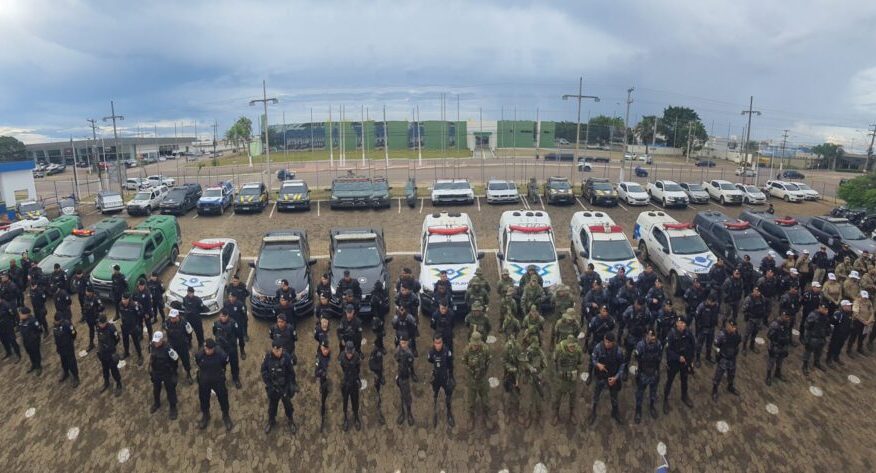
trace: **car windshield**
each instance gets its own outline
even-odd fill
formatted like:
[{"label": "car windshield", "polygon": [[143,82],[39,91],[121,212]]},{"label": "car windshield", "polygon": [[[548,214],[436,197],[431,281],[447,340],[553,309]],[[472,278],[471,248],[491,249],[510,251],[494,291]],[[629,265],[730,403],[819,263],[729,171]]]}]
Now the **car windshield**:
[{"label": "car windshield", "polygon": [[426,248],[424,259],[425,263],[429,265],[456,264],[471,264],[476,261],[472,246],[469,241],[443,241],[441,242],[430,242]]},{"label": "car windshield", "polygon": [[557,180],[550,182],[550,187],[554,189],[563,190],[567,190],[571,188],[570,183],[567,181],[555,181]]},{"label": "car windshield", "polygon": [[19,255],[25,251],[30,250],[33,245],[34,239],[29,236],[25,238],[17,238],[8,244],[4,251],[6,254]]},{"label": "car windshield", "polygon": [[747,185],[743,187],[747,193],[754,194],[760,194],[761,192],[757,187],[749,185]]},{"label": "car windshield", "polygon": [[470,189],[470,185],[465,181],[460,181],[456,182],[437,182],[434,186],[434,190],[466,190]]},{"label": "car windshield", "polygon": [[380,180],[382,181],[375,181],[373,184],[373,191],[378,192],[384,192],[388,191],[388,183],[385,181]]},{"label": "car windshield", "polygon": [[281,190],[281,193],[286,194],[303,193],[307,192],[306,186],[299,184],[294,184],[292,185],[284,185]]},{"label": "car windshield", "polygon": [[701,237],[697,235],[689,235],[687,236],[678,236],[670,238],[673,253],[682,255],[703,253],[709,251]]},{"label": "car windshield", "polygon": [[797,186],[797,185],[789,183],[786,183],[785,186],[786,190],[791,191],[797,191],[801,189]]},{"label": "car windshield", "polygon": [[240,193],[243,195],[259,195],[261,192],[260,187],[245,187],[241,189]]},{"label": "car windshield", "polygon": [[605,241],[595,240],[592,244],[592,252],[591,259],[598,261],[621,261],[634,259],[635,255],[628,241],[624,240],[617,240]]},{"label": "car windshield", "polygon": [[54,251],[54,255],[65,257],[77,257],[81,255],[85,247],[88,242],[88,238],[82,238],[74,236],[67,236]]},{"label": "car windshield", "polygon": [[366,180],[358,180],[356,181],[336,181],[334,185],[335,190],[344,191],[370,191],[372,187],[371,181]]},{"label": "car windshield", "polygon": [[37,203],[26,203],[28,204],[22,204],[19,208],[21,213],[22,212],[30,212],[43,210],[41,205]]},{"label": "car windshield", "polygon": [[221,273],[220,262],[220,256],[217,254],[193,254],[188,255],[183,262],[178,271],[179,274],[199,276],[216,276]]},{"label": "car windshield", "polygon": [[203,193],[203,197],[214,198],[222,197],[222,190],[218,188],[213,188],[215,189],[208,189]]},{"label": "car windshield", "polygon": [[185,189],[174,189],[168,193],[166,200],[183,200],[185,197],[186,193]]},{"label": "car windshield", "polygon": [[664,186],[664,190],[670,192],[682,192],[683,190],[678,184],[672,183],[665,183]]},{"label": "car windshield", "polygon": [[689,192],[690,191],[697,191],[701,192],[705,190],[703,188],[701,185],[697,184],[687,184]]},{"label": "car windshield", "polygon": [[138,192],[135,196],[133,200],[149,200],[152,198],[152,194],[149,192]]},{"label": "car windshield", "polygon": [[500,182],[490,182],[488,185],[488,189],[491,190],[507,190],[511,189],[508,183],[503,181],[498,181]]},{"label": "car windshield", "polygon": [[768,247],[764,239],[757,233],[753,231],[747,231],[735,234],[734,234],[733,238],[736,248],[741,251],[754,251],[767,250]]},{"label": "car windshield", "polygon": [[543,263],[556,261],[556,253],[552,241],[509,241],[506,258],[508,262]]},{"label": "car windshield", "polygon": [[819,243],[810,232],[802,228],[789,228],[785,230],[786,234],[790,243],[798,245],[813,245]]},{"label": "car windshield", "polygon": [[354,242],[349,242],[339,243],[335,252],[332,262],[335,267],[340,268],[349,268],[351,269],[377,267],[380,263],[380,257],[375,240],[370,241]]},{"label": "car windshield", "polygon": [[271,244],[265,245],[258,260],[258,268],[266,270],[297,269],[303,268],[305,265],[300,246],[296,244],[282,243],[284,244]]},{"label": "car windshield", "polygon": [[603,191],[610,191],[612,190],[612,186],[610,183],[606,182],[594,182],[593,181],[592,186],[594,190]]},{"label": "car windshield", "polygon": [[637,184],[627,184],[626,187],[627,188],[627,192],[632,193],[643,193],[645,192],[642,187]]},{"label": "car windshield", "polygon": [[862,240],[866,238],[864,234],[856,227],[850,224],[840,224],[836,226],[840,233],[843,239],[850,240]]},{"label": "car windshield", "polygon": [[806,184],[802,183],[797,183],[799,184],[795,184],[800,190],[804,190],[808,191],[813,189]]},{"label": "car windshield", "polygon": [[736,190],[735,186],[733,184],[729,183],[720,183],[719,185],[722,190]]},{"label": "car windshield", "polygon": [[107,256],[108,260],[118,260],[133,261],[140,258],[141,254],[142,245],[138,243],[117,242],[117,243],[113,245]]}]

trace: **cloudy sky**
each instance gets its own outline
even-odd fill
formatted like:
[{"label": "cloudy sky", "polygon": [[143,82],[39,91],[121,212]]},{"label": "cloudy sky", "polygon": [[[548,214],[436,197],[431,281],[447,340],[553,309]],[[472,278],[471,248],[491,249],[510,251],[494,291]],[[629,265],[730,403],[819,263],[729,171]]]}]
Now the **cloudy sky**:
[{"label": "cloudy sky", "polygon": [[123,132],[168,135],[179,132],[207,134],[214,119],[222,132],[240,114],[256,119],[258,111],[247,102],[261,95],[261,79],[281,102],[270,109],[271,122],[309,120],[311,107],[316,120],[327,120],[329,108],[344,105],[349,118],[358,118],[365,106],[372,118],[380,118],[385,105],[388,119],[407,119],[418,105],[422,120],[440,118],[440,96],[447,94],[447,119],[463,118],[501,118],[575,120],[575,103],[560,100],[561,94],[577,92],[577,77],[584,76],[585,93],[603,98],[598,104],[588,103],[583,114],[623,114],[627,88],[634,87],[631,124],[644,115],[659,113],[669,104],[696,108],[711,133],[741,135],[749,95],[763,115],[754,119],[754,138],[777,140],[787,128],[793,143],[816,143],[828,140],[863,150],[868,124],[876,123],[876,55],[871,53],[876,35],[876,2],[869,0],[805,0],[773,2],[758,0],[521,1],[281,0],[149,0],[135,3],[112,0],[0,0],[0,134],[12,134],[27,142],[91,135],[85,119],[110,115],[109,100],[125,118]]}]

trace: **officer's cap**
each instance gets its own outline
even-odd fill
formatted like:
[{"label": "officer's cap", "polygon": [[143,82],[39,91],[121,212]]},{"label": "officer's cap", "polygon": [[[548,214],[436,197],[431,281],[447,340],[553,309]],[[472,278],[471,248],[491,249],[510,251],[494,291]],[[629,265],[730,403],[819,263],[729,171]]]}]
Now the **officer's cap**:
[{"label": "officer's cap", "polygon": [[179,317],[179,310],[175,309],[172,308],[169,312],[168,316],[171,318],[175,318]]},{"label": "officer's cap", "polygon": [[205,347],[212,349],[214,349],[216,346],[216,341],[212,338],[207,338],[205,342]]},{"label": "officer's cap", "polygon": [[856,279],[860,279],[860,275],[859,275],[858,271],[851,271],[849,275],[849,278]]},{"label": "officer's cap", "polygon": [[187,288],[187,293],[193,293],[195,292],[194,288],[190,286],[190,287]]},{"label": "officer's cap", "polygon": [[104,324],[102,323],[107,323],[107,318],[105,315],[101,315],[98,319],[98,323]]},{"label": "officer's cap", "polygon": [[828,275],[828,279],[834,281],[837,279],[835,274],[833,273],[829,273]]},{"label": "officer's cap", "polygon": [[353,304],[346,304],[345,309],[346,312],[354,312],[355,310],[355,308]]},{"label": "officer's cap", "polygon": [[854,305],[848,300],[842,300],[840,304],[842,305],[840,306],[850,306]]},{"label": "officer's cap", "polygon": [[[813,287],[821,288],[821,284],[817,281],[813,281],[811,285]],[[796,286],[792,286],[793,289]]]},{"label": "officer's cap", "polygon": [[346,278],[346,276],[350,276],[350,271],[348,270],[344,270],[343,274]]},{"label": "officer's cap", "polygon": [[160,331],[155,331],[153,334],[152,338],[152,342],[154,343],[158,343],[162,341],[164,337],[163,333]]},{"label": "officer's cap", "polygon": [[278,339],[274,339],[272,342],[272,348],[279,347],[283,347],[283,345],[282,341]]},{"label": "officer's cap", "polygon": [[355,351],[355,347],[353,342],[349,340],[345,342],[345,352],[348,353],[352,353]]},{"label": "officer's cap", "polygon": [[287,316],[285,314],[281,314],[276,318],[279,320],[287,321]]},{"label": "officer's cap", "polygon": [[860,296],[863,298],[867,299],[869,298],[869,294],[868,291],[864,290],[863,289],[860,293]]},{"label": "officer's cap", "polygon": [[607,341],[611,342],[615,342],[616,341],[616,337],[614,333],[613,332],[609,332],[605,334],[604,339]]}]

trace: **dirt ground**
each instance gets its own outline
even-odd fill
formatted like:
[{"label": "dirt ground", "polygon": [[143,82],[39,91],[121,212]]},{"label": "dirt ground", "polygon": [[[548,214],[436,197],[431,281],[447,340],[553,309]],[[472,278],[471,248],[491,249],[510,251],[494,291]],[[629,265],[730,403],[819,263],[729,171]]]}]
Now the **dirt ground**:
[{"label": "dirt ground", "polygon": [[[458,426],[448,432],[441,404],[438,429],[431,428],[430,368],[424,356],[432,334],[424,322],[418,342],[422,352],[415,365],[421,381],[414,388],[415,428],[394,425],[400,398],[392,381],[397,367],[387,358],[387,384],[383,392],[386,426],[377,425],[372,375],[363,368],[363,432],[341,431],[341,397],[338,388],[330,394],[328,431],[319,434],[319,397],[312,366],[316,345],[312,337],[313,319],[298,322],[298,382],[301,390],[294,399],[299,432],[293,437],[281,427],[265,437],[266,398],[258,370],[268,344],[266,322],[250,322],[249,357],[241,363],[243,390],[230,389],[234,431],[225,433],[214,402],[212,425],[204,432],[195,428],[199,415],[196,386],[179,385],[179,420],[168,421],[166,407],[150,416],[151,392],[146,366],[138,367],[132,360],[121,370],[126,389],[120,398],[98,393],[101,384],[99,363],[91,353],[79,359],[82,383],[78,389],[56,383],[60,365],[51,340],[43,343],[44,373],[39,379],[25,373],[28,363],[0,362],[0,426],[0,463],[12,471],[155,471],[354,471],[532,471],[540,463],[550,471],[651,471],[662,462],[656,452],[658,441],[666,444],[673,471],[838,471],[857,472],[876,471],[876,456],[868,443],[876,431],[873,356],[847,361],[846,367],[804,378],[800,370],[802,347],[796,347],[786,362],[787,382],[764,386],[765,351],[740,357],[737,385],[741,392],[739,399],[722,391],[717,404],[709,398],[713,366],[704,364],[690,383],[695,409],[689,410],[681,404],[678,384],[673,388],[672,413],[655,421],[646,416],[641,425],[633,425],[634,389],[632,378],[621,390],[621,410],[627,425],[619,427],[610,419],[607,395],[603,397],[596,426],[551,426],[549,401],[545,406],[545,420],[526,429],[504,412],[501,386],[490,390],[493,426],[471,430],[465,404],[466,372],[458,360],[454,410]],[[281,214],[269,208],[263,214],[194,218],[194,212],[180,219],[185,253],[191,241],[206,237],[229,236],[239,240],[244,257],[255,257],[261,234],[270,229],[297,227],[307,229],[314,255],[321,257],[315,272],[325,270],[329,227],[375,225],[384,228],[389,252],[407,253],[418,250],[418,231],[425,214],[434,210],[427,200],[411,210],[395,201],[391,209],[380,211],[331,211],[321,203],[308,213]],[[496,250],[496,230],[501,212],[513,207],[490,207],[481,198],[476,206],[454,209],[471,213],[481,249]],[[568,207],[549,207],[560,249],[568,248],[568,225],[573,213],[584,209],[578,204]],[[821,203],[791,204],[777,202],[777,215],[811,215],[824,213],[830,206]],[[607,212],[631,235],[636,216],[644,209],[611,208]],[[580,383],[577,416],[583,420],[589,411],[593,388]],[[397,254],[390,267],[393,280],[403,267],[418,268],[411,255]],[[489,346],[495,357],[489,375],[501,379],[500,355],[503,338]],[[680,220],[691,220],[697,210],[721,208],[711,204],[671,213]],[[496,258],[490,253],[481,261],[487,276],[497,279]],[[570,261],[561,261],[564,282],[575,281]],[[87,344],[87,326],[79,323],[79,349]],[[462,354],[464,331],[458,327],[457,357]],[[340,369],[334,362],[331,375],[336,389]],[[371,352],[373,337],[367,330],[365,352]],[[85,225],[95,222],[100,215],[85,215]],[[241,277],[247,281],[249,267],[241,263]],[[738,216],[740,208],[728,208],[725,213]],[[162,276],[168,280],[176,268],[169,268]],[[489,313],[497,321],[495,303]],[[541,209],[540,201],[526,204]],[[391,346],[392,329],[385,340]]]}]

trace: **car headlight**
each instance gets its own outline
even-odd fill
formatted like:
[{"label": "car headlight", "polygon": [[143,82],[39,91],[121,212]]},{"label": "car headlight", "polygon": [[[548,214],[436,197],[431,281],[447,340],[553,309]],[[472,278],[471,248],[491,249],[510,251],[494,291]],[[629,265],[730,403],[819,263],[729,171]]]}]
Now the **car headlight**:
[{"label": "car headlight", "polygon": [[556,194],[558,192],[557,189],[550,189],[549,192],[551,194]]},{"label": "car headlight", "polygon": [[333,297],[336,293],[336,290],[337,292],[336,286],[332,285],[330,287],[331,294]]},{"label": "car headlight", "polygon": [[297,300],[301,300],[305,298],[309,298],[310,292],[310,288],[308,283],[303,290],[297,293],[296,294]]},{"label": "car headlight", "polygon": [[216,301],[216,294],[211,294],[204,297],[203,300],[205,303],[214,302]]}]

